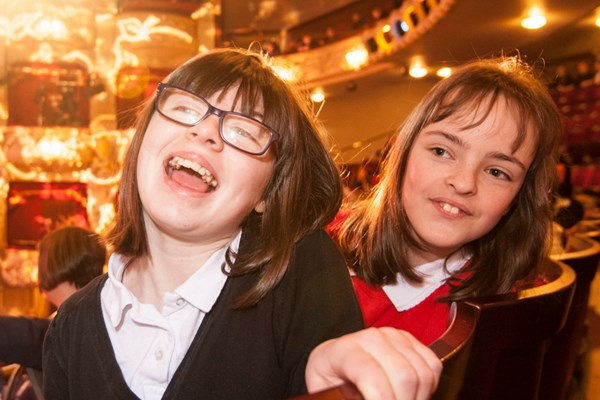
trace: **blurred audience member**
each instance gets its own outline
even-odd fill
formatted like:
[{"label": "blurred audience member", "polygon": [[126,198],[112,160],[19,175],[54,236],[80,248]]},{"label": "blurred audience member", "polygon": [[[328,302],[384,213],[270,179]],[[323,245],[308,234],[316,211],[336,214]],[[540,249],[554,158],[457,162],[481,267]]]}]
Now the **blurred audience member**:
[{"label": "blurred audience member", "polygon": [[307,51],[313,48],[314,46],[314,41],[311,34],[304,34],[295,49],[299,52]]},{"label": "blurred audience member", "polygon": [[553,81],[552,89],[564,92],[573,90],[575,87],[575,82],[570,74],[568,69],[566,65],[561,64],[556,67],[556,75],[554,83]]},{"label": "blurred audience member", "polygon": [[584,208],[583,204],[573,197],[573,187],[571,181],[571,170],[570,163],[565,156],[561,156],[558,163],[557,168],[559,179],[559,186],[555,202],[555,210],[554,221],[563,228],[565,236],[569,234],[569,229],[573,227],[584,218]]},{"label": "blurred audience member", "polygon": [[277,41],[273,40],[267,40],[262,44],[262,48],[264,52],[270,56],[275,56],[280,54],[280,49],[278,44]]},{"label": "blurred audience member", "polygon": [[324,36],[320,39],[319,44],[320,45],[324,45],[332,43],[336,41],[337,39],[337,35],[335,30],[332,26],[328,26],[325,31],[325,32]]},{"label": "blurred audience member", "polygon": [[351,18],[352,24],[352,28],[354,31],[361,30],[365,27],[365,23],[364,19],[360,13],[356,12],[352,14]]},{"label": "blurred audience member", "polygon": [[369,27],[373,26],[379,21],[383,18],[382,13],[382,11],[380,7],[374,7],[371,11],[370,15],[370,19],[368,25]]},{"label": "blurred audience member", "polygon": [[[52,305],[58,308],[67,298],[96,277],[102,274],[107,252],[98,235],[82,228],[71,226],[57,229],[45,235],[40,243],[38,265],[38,285],[41,292]],[[50,322],[50,319],[0,316],[0,362],[7,364],[14,363],[41,370],[42,362],[42,347],[44,336]]]},{"label": "blurred audience member", "polygon": [[599,58],[594,61],[594,84],[600,84],[600,58]]},{"label": "blurred audience member", "polygon": [[578,87],[586,87],[590,86],[594,83],[594,79],[595,75],[587,61],[582,60],[577,63],[576,68],[576,75],[575,80]]}]

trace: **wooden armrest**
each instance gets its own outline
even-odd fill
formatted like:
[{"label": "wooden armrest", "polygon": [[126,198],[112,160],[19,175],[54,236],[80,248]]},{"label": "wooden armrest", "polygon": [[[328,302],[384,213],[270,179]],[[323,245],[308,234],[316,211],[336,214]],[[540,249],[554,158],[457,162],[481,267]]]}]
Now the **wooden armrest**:
[{"label": "wooden armrest", "polygon": [[344,383],[344,384],[331,388],[321,391],[309,394],[299,396],[291,398],[290,400],[364,400],[364,399],[359,390],[351,383]]}]

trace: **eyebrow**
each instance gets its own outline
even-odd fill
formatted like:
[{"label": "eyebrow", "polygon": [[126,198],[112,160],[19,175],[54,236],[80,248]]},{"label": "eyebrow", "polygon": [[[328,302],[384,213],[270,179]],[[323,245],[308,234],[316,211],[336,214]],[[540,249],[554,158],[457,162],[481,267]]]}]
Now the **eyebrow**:
[{"label": "eyebrow", "polygon": [[[441,136],[452,143],[464,148],[469,148],[468,144],[464,142],[461,138],[455,135],[440,131],[423,132],[428,135],[434,135]],[[492,158],[516,164],[520,168],[524,171],[527,171],[527,167],[517,158],[511,155],[505,153],[499,152],[492,152],[490,155]]]},{"label": "eyebrow", "polygon": [[249,110],[246,112],[242,109],[235,111],[235,106],[233,112],[236,112],[250,117],[261,121],[264,121],[264,113],[262,113],[253,109]]},{"label": "eyebrow", "polygon": [[[263,121],[264,119],[264,112],[259,112],[253,107],[248,107],[248,113],[243,109],[251,103],[246,104],[242,98],[236,98],[233,102],[230,112],[236,112],[244,115],[249,116],[255,119]],[[222,111],[227,111],[226,109]],[[211,104],[213,103],[208,103]]]}]

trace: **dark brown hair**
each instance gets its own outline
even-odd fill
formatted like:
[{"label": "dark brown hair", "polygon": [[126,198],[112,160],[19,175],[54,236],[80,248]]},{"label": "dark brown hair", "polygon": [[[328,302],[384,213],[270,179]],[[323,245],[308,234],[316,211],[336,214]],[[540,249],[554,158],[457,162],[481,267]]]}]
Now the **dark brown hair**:
[{"label": "dark brown hair", "polygon": [[85,229],[73,226],[59,228],[50,232],[44,236],[40,243],[39,250],[38,277],[38,288],[43,291],[49,291],[55,288],[62,282],[72,283],[78,289],[84,286],[93,279],[103,273],[103,268],[106,261],[107,251],[98,234]]},{"label": "dark brown hair", "polygon": [[[236,101],[240,102],[243,113],[253,111],[258,101],[262,101],[264,108],[263,122],[282,135],[273,148],[275,156],[274,172],[264,191],[265,211],[260,214],[252,212],[241,225],[247,239],[237,255],[235,263],[228,261],[231,277],[257,271],[261,274],[257,285],[235,302],[234,307],[245,307],[255,304],[279,282],[285,273],[296,242],[310,232],[320,229],[333,219],[341,202],[341,184],[338,171],[324,143],[325,136],[308,108],[308,100],[275,73],[267,56],[238,49],[218,49],[190,60],[167,77],[164,82],[193,92],[204,97],[227,92],[230,88],[237,87]],[[136,176],[138,153],[149,121],[155,111],[154,102],[149,102],[139,121],[125,161],[120,191],[119,210],[115,226],[107,238],[117,253],[133,257],[149,256],[149,252]]]},{"label": "dark brown hair", "polygon": [[517,280],[531,272],[547,254],[548,237],[551,224],[551,190],[556,186],[556,164],[558,157],[558,144],[562,129],[560,115],[544,84],[534,73],[534,69],[515,56],[473,62],[456,71],[453,75],[434,86],[413,111],[400,129],[383,165],[380,182],[345,223],[340,232],[340,242],[356,275],[373,286],[395,283],[399,274],[409,281],[416,282],[422,280],[407,261],[407,249],[420,247],[414,238],[413,229],[402,206],[402,188],[409,154],[419,133],[429,124],[443,120],[457,113],[465,113],[482,107],[487,115],[497,101],[505,101],[517,111],[519,132],[513,148],[517,149],[529,132],[533,133],[537,144],[535,154],[524,181],[509,211],[489,233],[467,245],[474,258],[466,270],[472,272],[468,278],[453,285],[449,299],[454,300],[470,296],[494,294],[510,290]]}]

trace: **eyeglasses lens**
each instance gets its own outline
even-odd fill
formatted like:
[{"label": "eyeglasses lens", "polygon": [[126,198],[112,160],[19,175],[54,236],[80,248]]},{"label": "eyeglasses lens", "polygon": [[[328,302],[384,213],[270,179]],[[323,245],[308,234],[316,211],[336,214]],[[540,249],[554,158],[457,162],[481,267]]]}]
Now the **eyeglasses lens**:
[{"label": "eyeglasses lens", "polygon": [[210,105],[207,101],[200,97],[180,89],[170,87],[166,87],[160,93],[157,104],[158,111],[167,118],[187,126],[194,126],[207,117],[210,112],[220,117],[220,133],[223,140],[230,145],[243,151],[253,154],[263,154],[270,145],[272,133],[268,128],[257,121],[242,114],[231,112],[221,112]]}]

